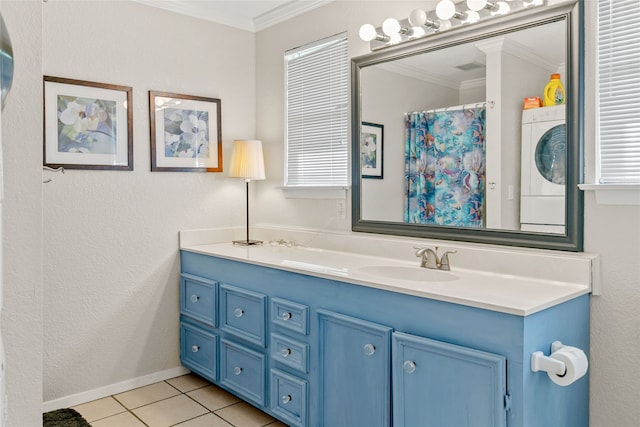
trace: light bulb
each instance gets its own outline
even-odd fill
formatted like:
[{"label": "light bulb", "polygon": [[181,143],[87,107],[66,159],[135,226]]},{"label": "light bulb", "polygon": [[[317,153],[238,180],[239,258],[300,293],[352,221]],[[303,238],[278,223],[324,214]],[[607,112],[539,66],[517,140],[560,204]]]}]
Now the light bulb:
[{"label": "light bulb", "polygon": [[400,33],[397,32],[389,36],[390,38],[389,43],[395,44],[396,43],[400,43],[402,39]]},{"label": "light bulb", "polygon": [[424,10],[418,9],[414,9],[410,14],[408,18],[409,24],[415,27],[420,27],[426,23],[427,19],[427,14]]},{"label": "light bulb", "polygon": [[449,30],[452,26],[452,23],[448,20],[440,20],[439,22],[440,24],[438,30],[441,31]]},{"label": "light bulb", "polygon": [[510,12],[510,8],[509,4],[503,1],[500,1],[495,4],[498,6],[498,9],[492,13],[493,16],[500,15],[504,15]]},{"label": "light bulb", "polygon": [[471,10],[467,12],[467,18],[463,21],[462,22],[464,23],[471,24],[479,22],[480,18],[480,16],[478,12]]},{"label": "light bulb", "polygon": [[423,26],[418,26],[420,27],[412,27],[411,37],[414,38],[418,38],[423,36],[426,35],[426,32]]},{"label": "light bulb", "polygon": [[452,18],[456,14],[456,10],[455,5],[451,0],[441,0],[436,7],[436,14],[440,19],[444,20],[448,20]]},{"label": "light bulb", "polygon": [[399,22],[394,18],[387,18],[383,23],[382,27],[383,33],[387,34],[388,36],[392,36],[396,34],[399,34],[401,28]]},{"label": "light bulb", "polygon": [[467,7],[472,11],[476,11],[476,12],[481,10],[486,6],[487,2],[487,0],[466,0]]},{"label": "light bulb", "polygon": [[376,38],[377,34],[376,30],[374,26],[370,24],[366,24],[362,25],[359,31],[359,35],[362,40],[368,42],[373,40]]}]

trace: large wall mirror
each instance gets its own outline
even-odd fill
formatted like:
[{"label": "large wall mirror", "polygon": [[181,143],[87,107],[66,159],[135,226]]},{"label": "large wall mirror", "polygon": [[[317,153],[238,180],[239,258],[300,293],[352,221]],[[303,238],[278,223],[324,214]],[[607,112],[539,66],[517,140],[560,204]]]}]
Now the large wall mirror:
[{"label": "large wall mirror", "polygon": [[[352,59],[353,231],[575,251],[582,251],[583,199],[576,185],[581,182],[582,96],[581,14],[579,2],[565,3],[456,29]],[[535,108],[533,100],[525,107],[525,98],[545,97],[544,89],[552,78],[558,78],[564,88],[564,103]],[[555,103],[555,89],[546,93]]]}]

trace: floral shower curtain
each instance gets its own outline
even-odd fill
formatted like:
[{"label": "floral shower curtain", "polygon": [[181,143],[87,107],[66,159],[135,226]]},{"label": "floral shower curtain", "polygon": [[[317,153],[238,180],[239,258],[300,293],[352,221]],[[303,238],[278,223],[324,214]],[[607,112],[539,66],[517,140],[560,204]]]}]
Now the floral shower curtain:
[{"label": "floral shower curtain", "polygon": [[437,111],[405,114],[405,222],[410,223],[431,224],[468,227],[484,227],[485,195],[485,107],[448,111]]}]

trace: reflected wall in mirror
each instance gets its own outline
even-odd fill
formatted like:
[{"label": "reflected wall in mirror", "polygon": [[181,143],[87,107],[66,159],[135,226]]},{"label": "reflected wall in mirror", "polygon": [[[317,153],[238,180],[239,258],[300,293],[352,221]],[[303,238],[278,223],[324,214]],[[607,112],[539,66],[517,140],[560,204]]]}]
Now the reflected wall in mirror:
[{"label": "reflected wall in mirror", "polygon": [[[363,180],[359,178],[362,165],[354,160],[353,201],[353,230],[362,231],[579,251],[582,247],[582,200],[576,184],[580,181],[579,151],[581,130],[578,111],[580,105],[578,4],[550,7],[537,13],[460,30],[454,33],[434,35],[432,39],[353,59],[353,100],[352,123],[373,122],[383,124],[385,131],[385,179]],[[360,159],[358,144],[354,144],[353,159]],[[360,127],[354,126],[353,140],[360,132]],[[537,96],[545,106],[537,106]]]}]

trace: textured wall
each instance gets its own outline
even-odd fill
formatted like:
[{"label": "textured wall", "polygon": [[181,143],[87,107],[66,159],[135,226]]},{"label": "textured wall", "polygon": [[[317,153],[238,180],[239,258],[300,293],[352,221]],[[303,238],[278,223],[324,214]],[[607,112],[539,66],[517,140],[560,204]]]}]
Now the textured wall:
[{"label": "textured wall", "polygon": [[44,402],[179,366],[178,285],[179,264],[178,249],[178,230],[238,225],[244,220],[236,215],[244,209],[244,187],[242,181],[226,179],[226,173],[198,173],[150,172],[150,153],[148,89],[217,98],[222,100],[222,131],[225,164],[230,159],[232,138],[254,138],[255,95],[254,34],[126,1],[93,2],[51,1],[43,4],[43,68],[46,75],[133,86],[134,172],[68,170],[64,175],[47,173],[52,182],[44,186],[43,200],[44,218]]},{"label": "textured wall", "polygon": [[1,10],[12,40],[15,59],[15,77],[2,114],[2,128],[4,199],[2,208],[3,306],[1,323],[6,359],[7,426],[36,426],[41,424],[42,380],[42,277],[42,176],[41,171],[42,109],[41,74],[42,65],[41,48],[42,2],[3,1]]},{"label": "textured wall", "polygon": [[[591,299],[590,426],[595,427],[634,427],[640,424],[640,367],[638,363],[640,350],[640,251],[640,206],[598,205],[592,192],[585,192],[585,251],[601,254],[603,286],[602,295]],[[586,22],[585,71],[585,168],[586,182],[595,182],[595,98],[595,37],[596,33],[595,2],[590,0],[585,2]]]}]

